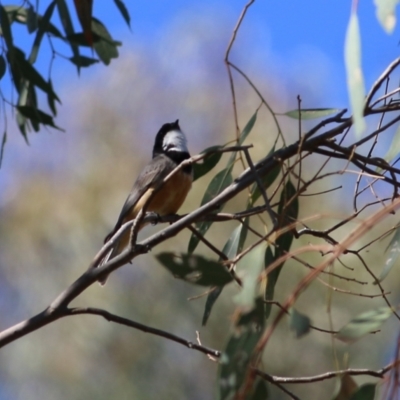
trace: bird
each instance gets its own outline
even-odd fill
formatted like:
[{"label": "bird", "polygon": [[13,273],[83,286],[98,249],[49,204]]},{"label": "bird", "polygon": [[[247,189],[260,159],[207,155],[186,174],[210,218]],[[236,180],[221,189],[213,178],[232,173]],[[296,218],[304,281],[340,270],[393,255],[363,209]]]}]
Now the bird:
[{"label": "bird", "polygon": [[[147,206],[146,211],[162,216],[174,214],[179,210],[192,186],[193,176],[192,165],[186,165],[176,173],[160,187],[161,182],[182,162],[190,158],[190,154],[187,145],[187,140],[179,125],[179,119],[174,122],[163,124],[155,138],[151,160],[143,169],[138,176],[123,206],[116,224],[110,233],[105,237],[104,244],[110,240],[123,224],[136,218],[139,212],[144,206],[155,189],[159,187]],[[129,242],[130,230],[127,230],[99,264],[101,266],[121,253],[127,246]],[[108,276],[99,278],[100,285],[105,286]],[[145,224],[139,225],[139,230],[143,228]]]}]

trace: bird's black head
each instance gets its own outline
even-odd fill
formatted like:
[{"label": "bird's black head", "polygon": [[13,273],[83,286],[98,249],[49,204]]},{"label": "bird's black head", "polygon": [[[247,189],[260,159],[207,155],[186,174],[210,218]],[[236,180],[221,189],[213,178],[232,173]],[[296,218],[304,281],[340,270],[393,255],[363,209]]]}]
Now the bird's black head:
[{"label": "bird's black head", "polygon": [[184,134],[181,130],[179,124],[179,119],[174,122],[164,124],[160,129],[156,136],[153,151],[153,157],[161,153],[175,152],[176,153],[189,153],[188,151],[186,138]]}]

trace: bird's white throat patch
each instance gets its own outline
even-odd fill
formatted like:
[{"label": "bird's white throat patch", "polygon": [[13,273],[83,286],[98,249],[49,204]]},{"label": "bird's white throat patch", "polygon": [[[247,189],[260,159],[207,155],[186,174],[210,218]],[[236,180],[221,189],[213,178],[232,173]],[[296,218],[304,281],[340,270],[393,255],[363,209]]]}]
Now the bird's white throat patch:
[{"label": "bird's white throat patch", "polygon": [[164,136],[163,145],[163,150],[166,151],[189,152],[187,146],[187,140],[183,132],[179,130],[171,130]]}]

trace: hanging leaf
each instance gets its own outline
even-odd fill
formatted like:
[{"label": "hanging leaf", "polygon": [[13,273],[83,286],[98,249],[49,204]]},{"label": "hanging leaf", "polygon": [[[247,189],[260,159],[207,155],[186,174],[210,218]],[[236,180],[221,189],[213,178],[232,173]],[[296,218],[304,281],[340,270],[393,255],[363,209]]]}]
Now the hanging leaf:
[{"label": "hanging leaf", "polygon": [[114,0],[114,1],[122,16],[127,24],[129,28],[131,28],[130,23],[130,16],[128,10],[126,6],[122,0]]},{"label": "hanging leaf", "polygon": [[[36,86],[49,95],[53,96],[57,101],[60,101],[58,97],[54,91],[53,91],[52,87],[39,73],[25,58],[25,54],[21,50],[14,46],[14,64],[16,64],[16,67],[22,78],[25,78],[27,81]],[[20,87],[16,90],[20,91],[21,89]]]},{"label": "hanging leaf", "polygon": [[353,120],[356,134],[359,137],[366,128],[366,124],[364,118],[364,107],[365,91],[363,75],[361,64],[361,43],[357,13],[352,12],[346,33],[345,44],[345,62],[347,77],[347,84],[353,116]]},{"label": "hanging leaf", "polygon": [[[296,194],[296,189],[290,180],[288,180],[281,194],[280,201],[278,207],[278,214],[280,226],[283,227],[292,223],[297,220],[299,209],[299,204],[298,197],[294,198]],[[276,259],[290,250],[291,245],[293,240],[293,235],[292,230],[284,233],[277,238],[276,243],[277,247],[275,257]]]},{"label": "hanging leaf", "polygon": [[340,386],[332,400],[350,400],[352,395],[357,391],[358,387],[357,383],[354,380],[351,375],[347,374],[345,374],[341,376],[340,381]]},{"label": "hanging leaf", "polygon": [[392,161],[400,152],[400,125],[399,125],[394,135],[388,151],[384,157],[384,158],[388,163]]},{"label": "hanging leaf", "polygon": [[[389,254],[385,262],[384,268],[383,269],[379,277],[379,282],[383,281],[389,273],[395,264],[400,254],[400,227],[398,227],[395,232],[388,246],[385,251],[389,251]],[[377,284],[375,281],[373,284]]]},{"label": "hanging leaf", "polygon": [[[197,163],[193,164],[193,181],[194,181],[205,175],[217,165],[222,156],[222,152],[215,152],[207,155],[204,159]],[[223,146],[213,146],[204,150],[201,154],[218,150],[223,148]]]},{"label": "hanging leaf", "polygon": [[252,394],[246,399],[249,400],[267,400],[269,397],[268,390],[268,386],[267,384],[262,378],[258,377],[255,382],[254,386],[254,390]]},{"label": "hanging leaf", "polygon": [[5,9],[1,4],[0,7],[0,17],[1,29],[1,33],[4,38],[8,51],[9,52],[7,52],[11,61],[8,62],[13,62],[13,39],[11,31],[9,18],[7,13],[6,13]]},{"label": "hanging leaf", "polygon": [[252,117],[250,119],[241,133],[239,139],[239,145],[242,145],[252,130],[254,126],[257,119],[257,116],[258,110],[256,110]]},{"label": "hanging leaf", "polygon": [[81,25],[83,30],[86,41],[91,46],[93,45],[92,30],[91,21],[92,23],[92,12],[93,0],[74,0],[75,8]]},{"label": "hanging leaf", "polygon": [[[16,22],[24,24],[28,24],[28,9],[20,6],[3,6],[8,15],[11,23]],[[63,36],[57,27],[50,22],[49,22],[46,27],[45,31],[59,38],[63,38]],[[36,14],[38,27],[39,29],[43,18],[40,14]]]},{"label": "hanging leaf", "polygon": [[379,21],[381,25],[386,32],[386,33],[391,34],[393,31],[396,24],[396,18],[395,9],[400,0],[375,0],[374,2],[376,6],[376,14]]},{"label": "hanging leaf", "polygon": [[[57,0],[57,7],[59,14],[60,19],[63,26],[64,31],[67,37],[74,34],[74,30],[68,8],[66,3],[65,0]],[[74,57],[79,57],[79,47],[75,44],[71,42],[70,41],[70,46]],[[78,74],[79,72],[79,66],[78,68]]]},{"label": "hanging leaf", "polygon": [[290,315],[289,325],[291,330],[295,332],[296,338],[299,338],[303,336],[308,333],[309,333],[310,329],[311,321],[309,317],[299,312],[294,308],[291,308],[290,313],[289,311]]},{"label": "hanging leaf", "polygon": [[360,387],[351,397],[350,400],[374,400],[375,396],[376,386],[376,384],[373,384],[369,383],[370,384],[365,384]]},{"label": "hanging leaf", "polygon": [[164,252],[166,253],[161,253],[156,256],[157,260],[177,278],[195,284],[205,286],[222,286],[232,281],[233,279],[226,267],[216,261],[210,260],[198,255],[179,254]]},{"label": "hanging leaf", "polygon": [[[262,184],[265,189],[268,189],[276,179],[281,171],[281,167],[282,166],[278,165],[271,170],[270,173],[266,174],[260,178]],[[261,197],[261,192],[259,186],[257,182],[255,182],[252,187],[251,192],[250,200],[249,201],[248,208],[252,207],[257,200]]]},{"label": "hanging leaf", "polygon": [[362,313],[352,320],[350,322],[340,329],[336,336],[340,340],[346,342],[354,342],[369,333],[376,331],[380,329],[382,324],[393,314],[392,310],[388,307],[383,307]]},{"label": "hanging leaf", "polygon": [[[233,180],[232,175],[232,166],[217,173],[208,186],[202,200],[201,205],[205,204],[211,200],[220,193],[227,187],[231,184]],[[204,221],[195,225],[200,234],[204,235],[208,230],[212,224],[212,221]],[[195,250],[199,242],[199,240],[196,235],[192,235],[189,242],[188,248],[188,252],[191,253]]]},{"label": "hanging leaf", "polygon": [[[40,21],[39,27],[36,35],[28,61],[30,64],[34,64],[36,62],[37,56],[39,49],[44,33],[48,30],[49,22],[54,10],[56,4],[56,0],[53,0],[47,8],[43,17]],[[37,16],[35,13],[35,19],[37,22]]]},{"label": "hanging leaf", "polygon": [[37,30],[38,25],[38,18],[37,14],[34,9],[32,5],[29,5],[27,9],[27,18],[26,23],[28,31],[30,34]]},{"label": "hanging leaf", "polygon": [[292,110],[285,113],[283,115],[296,119],[307,120],[321,118],[334,114],[336,114],[342,111],[344,111],[343,110],[335,108],[314,108],[312,109],[305,109],[297,110]]},{"label": "hanging leaf", "polygon": [[6,130],[4,130],[1,144],[0,151],[0,169],[1,167],[4,154],[4,150],[7,139],[7,134]]},{"label": "hanging leaf", "polygon": [[121,43],[113,40],[113,39],[104,25],[96,18],[92,18],[92,29],[93,33],[99,35],[100,40],[94,42],[93,46],[96,52],[100,59],[105,65],[109,65],[112,58],[117,58],[119,54],[117,48]]},{"label": "hanging leaf", "polygon": [[80,56],[78,57],[73,57],[69,58],[70,61],[79,67],[88,67],[94,64],[100,62],[96,59],[91,58],[84,56]]},{"label": "hanging leaf", "polygon": [[258,298],[253,309],[246,313],[241,314],[237,321],[234,331],[228,342],[227,346],[220,359],[219,374],[219,384],[220,400],[229,400],[234,399],[241,388],[247,375],[248,368],[250,365],[256,345],[263,332],[264,323],[263,312],[263,302],[261,298]]},{"label": "hanging leaf", "polygon": [[35,108],[28,106],[17,106],[18,111],[25,117],[29,119],[34,122],[42,123],[42,124],[51,126],[57,129],[62,130],[54,124],[53,117],[48,114],[44,113],[44,112]]},{"label": "hanging leaf", "polygon": [[0,57],[0,81],[5,74],[6,70],[6,62],[3,56],[1,54]]},{"label": "hanging leaf", "polygon": [[[234,258],[237,254],[241,252],[247,235],[247,228],[241,223],[232,233],[230,237],[224,246],[222,252],[226,255],[228,259]],[[206,325],[212,309],[216,301],[219,297],[224,287],[215,287],[208,295],[206,301],[205,308],[202,321],[202,326]],[[218,261],[222,261],[221,259]]]},{"label": "hanging leaf", "polygon": [[246,309],[253,308],[255,299],[260,296],[260,275],[264,265],[264,245],[259,245],[243,257],[239,262],[240,269],[243,270],[242,285],[241,291],[236,295],[234,299],[237,304]]},{"label": "hanging leaf", "polygon": [[[267,302],[265,306],[265,318],[268,319],[271,311],[272,305],[271,303],[268,303],[268,301],[272,301],[274,298],[274,291],[275,285],[279,276],[281,268],[278,267],[268,274],[267,278],[267,282],[265,294],[265,299]],[[275,260],[273,253],[270,246],[268,246],[265,251],[264,260],[265,269],[267,269],[270,264]]]}]

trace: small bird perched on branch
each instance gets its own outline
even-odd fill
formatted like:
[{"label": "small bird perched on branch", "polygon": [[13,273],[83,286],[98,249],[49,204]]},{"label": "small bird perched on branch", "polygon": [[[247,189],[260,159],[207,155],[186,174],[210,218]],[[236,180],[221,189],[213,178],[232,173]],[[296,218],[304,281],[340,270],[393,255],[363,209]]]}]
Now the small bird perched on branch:
[{"label": "small bird perched on branch", "polygon": [[[136,180],[130,193],[126,200],[116,224],[112,231],[105,237],[105,244],[109,241],[122,225],[127,222],[136,218],[139,212],[144,206],[155,189],[159,188],[147,205],[146,211],[155,213],[162,216],[176,213],[183,203],[192,185],[192,169],[191,165],[185,166],[159,187],[165,178],[183,161],[190,158],[186,138],[179,125],[179,119],[172,123],[167,123],[162,126],[156,136],[153,151],[152,160],[141,172]],[[130,229],[122,235],[122,236],[104,259],[100,263],[101,266],[122,252],[129,243],[130,233]],[[108,275],[103,278],[99,279],[100,285],[105,285]],[[142,224],[139,229],[143,228],[145,224]]]}]

